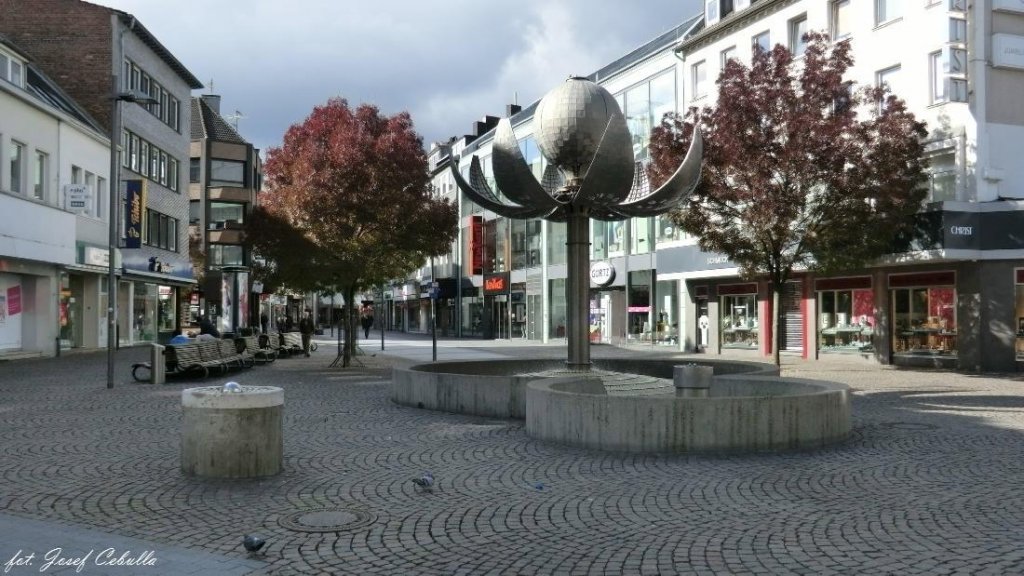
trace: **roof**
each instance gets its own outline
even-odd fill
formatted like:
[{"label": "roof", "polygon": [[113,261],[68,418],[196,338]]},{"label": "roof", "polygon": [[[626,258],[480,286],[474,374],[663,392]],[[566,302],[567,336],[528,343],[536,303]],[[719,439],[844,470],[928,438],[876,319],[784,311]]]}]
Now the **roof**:
[{"label": "roof", "polygon": [[26,62],[25,86],[26,92],[41,102],[66,114],[77,120],[104,138],[109,138],[109,136],[99,123],[56,83],[34,64],[31,57],[6,36],[0,34],[0,42],[6,50],[15,54]]},{"label": "roof", "polygon": [[588,80],[598,83],[617,73],[621,72],[642,61],[669,48],[676,46],[693,25],[699,21],[703,22],[703,12],[686,20],[602,68],[587,76]]},{"label": "roof", "polygon": [[200,89],[204,86],[170,51],[159,42],[154,35],[131,14],[111,8],[107,8],[118,15],[119,19],[173,70],[187,83],[191,89]]},{"label": "roof", "polygon": [[235,129],[229,124],[200,97],[192,97],[191,140],[209,139],[215,141],[249,145],[248,141],[241,137]]}]

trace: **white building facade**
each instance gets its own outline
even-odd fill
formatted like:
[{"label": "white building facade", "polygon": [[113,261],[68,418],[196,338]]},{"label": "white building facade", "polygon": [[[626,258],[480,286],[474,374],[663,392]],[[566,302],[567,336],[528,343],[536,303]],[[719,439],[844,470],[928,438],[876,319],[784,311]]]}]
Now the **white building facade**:
[{"label": "white building facade", "polygon": [[[1024,133],[1024,6],[1017,0],[983,0],[969,5],[962,0],[706,0],[705,13],[669,31],[589,76],[616,96],[633,132],[636,159],[646,161],[648,134],[666,112],[716,104],[716,80],[727,57],[749,64],[756,44],[766,49],[780,43],[799,52],[805,31],[824,31],[836,42],[850,42],[855,63],[846,76],[860,86],[887,84],[928,127],[929,195],[920,215],[928,233],[911,252],[895,254],[836,278],[799,273],[787,287],[779,346],[788,353],[814,359],[829,354],[854,354],[884,363],[953,367],[970,370],[1013,371],[1024,367],[1024,163],[1017,160]],[[771,355],[770,298],[767,281],[744,279],[725,255],[704,253],[664,217],[592,223],[591,342],[661,344],[685,351],[765,357]],[[550,339],[564,336],[565,231],[560,223],[503,219],[460,198],[460,237],[451,254],[418,271],[416,277],[384,293],[389,329],[428,331],[429,282],[439,283],[438,324],[448,334],[472,337]],[[467,135],[433,147],[430,156],[435,188],[442,194],[456,194],[447,169],[456,158],[464,175],[474,154],[489,175],[490,141],[497,118],[486,117]],[[508,111],[525,157],[540,178],[544,165],[532,136],[533,106]]]},{"label": "white building facade", "polygon": [[28,55],[0,37],[0,357],[16,355],[54,355],[61,349],[76,347],[96,348],[106,346],[106,289],[108,220],[109,140],[94,121],[32,64]]},{"label": "white building facade", "polygon": [[[835,42],[849,42],[855,62],[846,77],[860,86],[887,85],[929,129],[926,148],[930,169],[929,195],[922,214],[931,229],[928,240],[912,252],[895,254],[863,270],[836,279],[804,274],[793,280],[784,303],[785,320],[780,343],[784,349],[811,358],[828,353],[859,353],[887,363],[955,367],[963,369],[1013,371],[1024,363],[1024,249],[1024,166],[1015,150],[1024,137],[1024,69],[1024,6],[1016,1],[904,0],[773,0],[747,1],[707,0],[703,23],[678,45],[686,106],[715,106],[715,81],[729,57],[749,65],[753,50],[781,44],[799,54],[803,32],[823,31]],[[660,271],[683,281],[681,301],[694,303],[685,316],[690,339],[710,352],[749,347],[763,354],[770,350],[766,283],[741,281],[726,258],[684,248],[662,256]]]}]

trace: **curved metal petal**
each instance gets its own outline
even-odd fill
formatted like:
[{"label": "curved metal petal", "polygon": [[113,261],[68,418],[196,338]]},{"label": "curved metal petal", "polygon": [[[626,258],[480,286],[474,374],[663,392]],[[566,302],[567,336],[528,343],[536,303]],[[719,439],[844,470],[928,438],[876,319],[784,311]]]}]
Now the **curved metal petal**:
[{"label": "curved metal petal", "polygon": [[682,198],[690,194],[696,187],[700,180],[703,147],[702,142],[702,136],[699,129],[695,128],[693,137],[686,156],[674,174],[663,185],[653,192],[642,194],[642,187],[649,186],[645,176],[634,179],[634,187],[638,190],[635,200],[632,191],[628,201],[611,208],[628,216],[651,216],[659,214],[677,206]]},{"label": "curved metal petal", "polygon": [[459,189],[475,203],[500,215],[512,218],[525,218],[542,217],[551,211],[545,211],[534,208],[505,204],[498,200],[488,186],[481,170],[478,157],[474,156],[471,162],[470,173],[472,184],[466,181],[459,172],[457,167],[458,163],[454,158],[449,167],[454,180]]},{"label": "curved metal petal", "polygon": [[612,113],[594,157],[580,185],[579,201],[593,207],[613,207],[627,198],[634,172],[634,162],[632,148],[632,139],[624,117],[620,114]]},{"label": "curved metal petal", "polygon": [[548,164],[543,175],[541,184],[546,193],[550,196],[554,196],[557,191],[564,186],[566,180],[564,174],[558,166],[554,164]]},{"label": "curved metal petal", "polygon": [[496,183],[499,190],[512,201],[523,206],[552,210],[556,207],[557,203],[544,189],[530,170],[523,157],[509,120],[505,118],[498,122],[492,145],[492,164]]}]

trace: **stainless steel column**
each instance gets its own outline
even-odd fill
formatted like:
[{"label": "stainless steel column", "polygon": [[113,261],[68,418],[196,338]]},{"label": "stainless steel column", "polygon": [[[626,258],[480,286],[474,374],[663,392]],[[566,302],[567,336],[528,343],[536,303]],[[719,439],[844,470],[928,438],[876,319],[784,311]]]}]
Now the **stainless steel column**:
[{"label": "stainless steel column", "polygon": [[575,371],[590,371],[589,331],[589,273],[590,219],[586,208],[571,206],[567,222],[567,319],[568,369]]}]

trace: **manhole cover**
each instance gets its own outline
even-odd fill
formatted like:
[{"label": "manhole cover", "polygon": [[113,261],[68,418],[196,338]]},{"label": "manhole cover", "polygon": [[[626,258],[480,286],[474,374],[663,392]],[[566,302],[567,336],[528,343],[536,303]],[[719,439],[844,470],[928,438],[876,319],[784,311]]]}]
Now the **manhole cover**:
[{"label": "manhole cover", "polygon": [[331,532],[354,531],[369,525],[376,521],[376,516],[368,512],[362,510],[343,508],[333,508],[331,509],[307,510],[294,513],[281,518],[278,523],[283,527],[295,531],[316,533],[325,532]]},{"label": "manhole cover", "polygon": [[900,422],[892,422],[883,424],[887,428],[903,430],[934,430],[939,427],[931,424],[922,423]]}]

